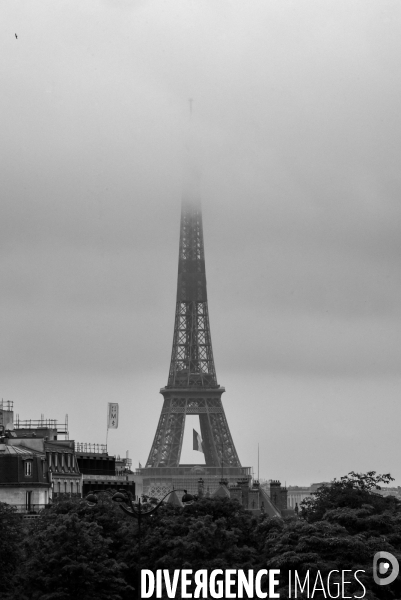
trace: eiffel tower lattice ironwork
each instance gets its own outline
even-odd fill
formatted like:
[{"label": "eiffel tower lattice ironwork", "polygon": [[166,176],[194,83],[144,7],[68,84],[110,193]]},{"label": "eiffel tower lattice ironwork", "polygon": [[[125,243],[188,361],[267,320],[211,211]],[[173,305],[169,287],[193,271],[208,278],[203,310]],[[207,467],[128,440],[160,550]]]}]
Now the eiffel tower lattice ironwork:
[{"label": "eiffel tower lattice ironwork", "polygon": [[184,431],[186,415],[199,415],[200,424],[206,467],[242,468],[229,429],[220,395],[226,390],[218,385],[217,381],[212,349],[208,311],[201,205],[199,199],[193,197],[185,198],[182,203],[177,294],[174,334],[170,368],[167,387],[161,389],[164,402],[152,447],[145,468],[179,467]]}]

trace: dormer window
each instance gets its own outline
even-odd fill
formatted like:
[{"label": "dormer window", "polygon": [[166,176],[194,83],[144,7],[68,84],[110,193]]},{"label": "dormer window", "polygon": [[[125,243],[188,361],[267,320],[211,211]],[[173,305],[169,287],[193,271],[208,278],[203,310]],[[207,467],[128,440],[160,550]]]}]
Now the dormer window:
[{"label": "dormer window", "polygon": [[25,476],[31,477],[33,472],[33,461],[31,460],[26,460],[24,470]]}]

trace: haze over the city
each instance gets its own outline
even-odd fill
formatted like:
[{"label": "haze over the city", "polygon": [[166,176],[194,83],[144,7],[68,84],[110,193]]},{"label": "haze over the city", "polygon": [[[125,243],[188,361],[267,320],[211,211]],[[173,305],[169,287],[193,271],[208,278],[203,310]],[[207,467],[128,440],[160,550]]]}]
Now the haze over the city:
[{"label": "haze over the city", "polygon": [[[80,442],[105,443],[107,402],[120,403],[120,428],[109,432],[109,451],[117,455],[129,450],[135,467],[146,462],[163,402],[158,390],[167,383],[174,322],[180,210],[190,97],[193,101],[194,150],[200,171],[210,320],[218,382],[227,388],[222,402],[242,465],[257,468],[257,448],[260,444],[260,476],[298,485],[330,480],[352,470],[390,472],[400,485],[401,204],[400,200],[401,102],[401,3],[387,0],[259,1],[168,0],[4,1],[0,10],[1,147],[0,258],[1,280],[0,397],[12,401],[21,418],[69,418],[70,437]],[[201,453],[192,452],[189,437],[182,454],[182,462],[203,462]]]}]

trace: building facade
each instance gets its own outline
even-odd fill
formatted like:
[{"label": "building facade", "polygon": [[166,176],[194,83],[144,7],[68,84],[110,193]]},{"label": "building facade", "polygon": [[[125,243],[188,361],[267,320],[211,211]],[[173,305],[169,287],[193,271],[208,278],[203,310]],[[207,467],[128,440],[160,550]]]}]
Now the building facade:
[{"label": "building facade", "polygon": [[51,496],[51,487],[48,476],[45,453],[33,449],[23,445],[13,445],[13,438],[0,437],[0,501],[14,505],[18,512],[25,514],[35,514],[49,503]]},{"label": "building facade", "polygon": [[73,496],[81,497],[83,488],[83,478],[80,472],[75,451],[74,441],[68,440],[54,440],[50,441],[44,441],[44,447],[46,454],[46,460],[52,492],[52,497],[55,498],[62,494],[67,494]]},{"label": "building facade", "polygon": [[106,491],[106,490],[117,491],[121,489],[128,491],[136,498],[138,494],[142,494],[141,477],[133,473],[130,468],[132,462],[128,459],[121,459],[120,457],[110,456],[107,452],[106,446],[97,444],[92,444],[76,443],[76,454],[79,470],[83,478],[83,496],[95,490]]},{"label": "building facade", "polygon": [[[237,500],[244,508],[257,515],[261,514],[265,514],[269,517],[283,518],[295,515],[293,510],[287,506],[287,489],[282,487],[280,482],[276,480],[270,480],[268,489],[259,485],[259,481],[253,481],[252,486],[247,478],[239,479],[237,484],[228,485],[227,481],[223,480],[219,482],[219,487],[212,495],[216,497],[226,497]],[[200,494],[198,495],[203,496],[203,481],[199,487]]]},{"label": "building facade", "polygon": [[106,446],[98,444],[80,444],[68,439],[68,416],[60,426],[57,421],[52,419],[26,420],[14,419],[13,402],[0,403],[0,501],[15,505],[21,513],[33,514],[47,505],[60,496],[81,497],[94,490],[106,490],[117,491],[124,488],[133,495],[142,494],[142,477],[131,471],[131,461],[127,456],[123,458],[108,455]]}]

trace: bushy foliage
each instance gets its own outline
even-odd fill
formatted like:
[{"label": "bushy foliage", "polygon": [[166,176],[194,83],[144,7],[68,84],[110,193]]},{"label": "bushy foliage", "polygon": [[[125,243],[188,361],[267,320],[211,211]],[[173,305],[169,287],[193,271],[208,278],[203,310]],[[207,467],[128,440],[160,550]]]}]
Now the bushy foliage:
[{"label": "bushy foliage", "polygon": [[5,600],[14,596],[14,590],[15,574],[19,567],[22,557],[21,548],[21,544],[24,537],[24,531],[21,517],[17,514],[15,508],[5,503],[0,502],[0,598]]},{"label": "bushy foliage", "polygon": [[389,474],[377,475],[374,470],[365,474],[351,472],[347,475],[340,478],[340,480],[335,480],[329,485],[323,485],[314,492],[312,498],[304,500],[301,504],[301,515],[309,522],[313,522],[322,520],[327,510],[344,507],[351,508],[360,508],[364,504],[370,504],[380,511],[384,510],[386,506],[394,501],[373,492],[381,489],[380,483],[387,484],[394,479]]},{"label": "bushy foliage", "polygon": [[106,495],[96,507],[90,509],[85,502],[66,497],[57,502],[49,509],[42,512],[40,517],[31,522],[29,534],[25,539],[23,551],[25,560],[18,577],[18,600],[124,600],[132,595],[132,588],[126,578],[128,567],[122,559],[122,555],[130,537],[129,524],[122,514],[114,508]]},{"label": "bushy foliage", "polygon": [[[137,588],[137,578],[140,569],[255,569],[275,568],[281,571],[280,598],[288,598],[288,572],[296,570],[301,576],[319,571],[324,578],[332,570],[361,569],[366,572],[359,577],[367,589],[366,600],[387,600],[401,598],[401,588],[398,582],[386,587],[375,585],[372,576],[372,558],[377,551],[389,551],[401,561],[401,504],[396,498],[379,496],[376,492],[377,485],[390,481],[390,475],[363,474],[352,473],[317,491],[313,498],[303,504],[301,517],[284,520],[263,516],[255,517],[234,500],[225,498],[203,499],[183,508],[165,505],[151,515],[143,518],[140,537],[136,520],[128,516],[115,505],[106,494],[99,494],[99,503],[90,508],[85,501],[63,497],[31,523],[24,521],[7,505],[0,505],[0,566],[3,578],[0,582],[0,599],[8,600],[131,600]],[[361,588],[348,587],[348,595],[361,593]]]},{"label": "bushy foliage", "polygon": [[73,513],[62,515],[53,513],[35,523],[33,536],[26,541],[26,557],[22,593],[30,600],[73,600],[120,600],[127,586],[121,574],[125,565],[110,556],[111,539],[103,536],[102,526],[79,519],[78,515]]},{"label": "bushy foliage", "polygon": [[212,499],[203,499],[182,509],[166,506],[147,522],[146,536],[142,545],[142,562],[155,569],[162,568],[171,569],[186,568],[194,570],[204,568],[210,569],[221,568],[244,568],[244,564],[252,565],[255,552],[252,542],[252,536],[258,522],[235,501],[220,498]]},{"label": "bushy foliage", "polygon": [[359,576],[367,590],[366,599],[401,598],[401,586],[399,580],[387,587],[376,585],[373,580],[372,562],[374,554],[379,551],[389,551],[401,562],[401,504],[396,498],[375,493],[380,487],[380,483],[388,484],[392,479],[389,474],[378,475],[373,471],[366,474],[352,472],[328,486],[322,486],[315,492],[312,498],[304,501],[301,506],[302,519],[291,523],[282,523],[282,535],[275,537],[275,542],[267,535],[265,545],[265,556],[269,566],[286,570],[295,569],[304,574],[308,569],[321,572],[327,576],[330,570],[361,569],[365,572]]}]

